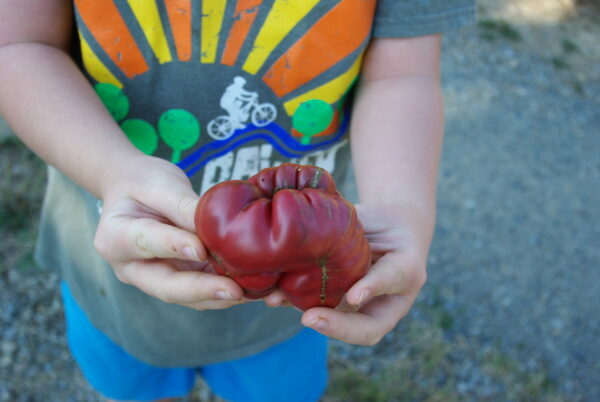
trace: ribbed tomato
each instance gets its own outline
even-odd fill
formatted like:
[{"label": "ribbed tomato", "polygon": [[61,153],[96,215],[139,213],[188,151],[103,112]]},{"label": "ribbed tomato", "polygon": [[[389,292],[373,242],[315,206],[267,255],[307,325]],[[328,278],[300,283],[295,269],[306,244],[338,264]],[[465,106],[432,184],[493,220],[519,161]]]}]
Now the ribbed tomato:
[{"label": "ribbed tomato", "polygon": [[202,196],[196,209],[195,224],[198,236],[209,252],[211,261],[219,274],[229,276],[245,289],[246,298],[262,298],[278,287],[293,305],[302,310],[318,306],[336,307],[347,290],[368,271],[371,262],[370,248],[354,206],[339,193],[331,175],[320,167],[285,164],[277,167],[264,169],[246,181],[234,180],[217,184]]}]

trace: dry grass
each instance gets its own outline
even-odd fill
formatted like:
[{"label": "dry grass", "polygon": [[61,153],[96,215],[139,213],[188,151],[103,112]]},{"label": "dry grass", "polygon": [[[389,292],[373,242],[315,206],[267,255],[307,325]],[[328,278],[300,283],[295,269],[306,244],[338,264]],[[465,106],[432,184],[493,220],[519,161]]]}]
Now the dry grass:
[{"label": "dry grass", "polygon": [[[400,349],[387,358],[383,368],[374,372],[367,372],[348,362],[332,360],[331,365],[331,376],[330,385],[324,401],[329,402],[355,401],[360,402],[420,401],[438,402],[456,402],[468,400],[485,401],[537,401],[560,402],[577,400],[561,394],[544,369],[528,370],[516,361],[508,357],[498,348],[489,346],[482,348],[461,336],[451,337],[431,320],[410,320],[401,325],[402,337]],[[439,311],[431,310],[431,316],[439,315]]]},{"label": "dry grass", "polygon": [[[593,67],[600,64],[600,26],[597,22],[600,18],[600,1],[594,0],[578,1],[572,0],[478,0],[480,35],[485,40],[509,40],[514,44],[546,60],[560,71],[571,75],[575,85],[583,85],[587,80],[600,80],[600,70]],[[583,48],[586,51],[576,51]]]}]

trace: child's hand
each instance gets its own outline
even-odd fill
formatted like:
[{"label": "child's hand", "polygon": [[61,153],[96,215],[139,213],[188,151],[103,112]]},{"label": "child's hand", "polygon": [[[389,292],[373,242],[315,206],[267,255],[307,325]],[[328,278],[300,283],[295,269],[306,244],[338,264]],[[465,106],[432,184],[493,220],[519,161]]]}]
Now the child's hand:
[{"label": "child's hand", "polygon": [[141,156],[105,173],[102,189],[103,209],[96,235],[95,245],[100,254],[109,262],[120,280],[166,302],[179,304],[200,310],[209,309],[223,309],[242,302],[242,289],[231,279],[207,272],[206,251],[194,232],[194,213],[198,198],[185,174],[178,168],[170,163],[157,158]]},{"label": "child's hand", "polygon": [[430,217],[419,218],[417,212],[403,207],[375,205],[357,205],[357,210],[373,252],[373,265],[370,271],[348,291],[343,305],[335,309],[317,307],[306,311],[302,318],[302,323],[330,337],[349,343],[363,345],[373,345],[379,342],[408,312],[426,279],[426,264],[430,238],[428,229]]}]

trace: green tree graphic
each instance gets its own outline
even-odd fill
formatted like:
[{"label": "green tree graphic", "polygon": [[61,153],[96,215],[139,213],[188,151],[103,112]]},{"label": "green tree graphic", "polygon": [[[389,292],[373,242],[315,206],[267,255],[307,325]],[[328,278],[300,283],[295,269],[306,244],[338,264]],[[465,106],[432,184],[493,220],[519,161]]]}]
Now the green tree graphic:
[{"label": "green tree graphic", "polygon": [[99,97],[113,118],[118,122],[125,118],[129,112],[130,104],[129,100],[122,90],[113,84],[105,83],[98,83],[94,88]]},{"label": "green tree graphic", "polygon": [[173,149],[171,163],[178,163],[181,158],[181,152],[192,147],[198,141],[200,134],[200,125],[197,119],[188,111],[181,109],[172,109],[163,113],[160,117],[158,123],[158,129],[160,137],[167,145]]},{"label": "green tree graphic", "polygon": [[127,119],[121,124],[121,128],[130,140],[139,150],[148,155],[152,155],[155,151],[158,145],[158,135],[154,127],[149,123],[140,119]]},{"label": "green tree graphic", "polygon": [[[146,154],[151,155],[156,151],[158,144],[158,135],[152,124],[140,119],[127,119],[121,123],[121,128],[128,138],[138,149]],[[107,83],[98,83],[94,88],[99,97],[113,118],[118,122],[122,121],[128,115],[130,108],[130,104],[129,100],[123,91],[115,85]]]},{"label": "green tree graphic", "polygon": [[330,104],[319,99],[314,99],[301,103],[296,110],[292,118],[292,124],[294,129],[303,135],[301,143],[305,145],[310,144],[311,137],[322,132],[328,128],[332,121],[334,116],[334,112]]}]

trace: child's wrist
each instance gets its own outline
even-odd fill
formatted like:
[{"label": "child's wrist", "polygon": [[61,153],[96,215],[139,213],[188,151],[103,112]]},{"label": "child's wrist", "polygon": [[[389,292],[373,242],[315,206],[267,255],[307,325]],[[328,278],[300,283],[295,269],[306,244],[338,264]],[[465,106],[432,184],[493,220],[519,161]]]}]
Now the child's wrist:
[{"label": "child's wrist", "polygon": [[133,177],[138,176],[140,171],[148,170],[148,164],[150,157],[142,153],[133,147],[117,148],[110,155],[110,159],[105,168],[100,172],[97,190],[99,198],[104,199],[114,192],[115,187],[119,187],[121,183],[136,181]]}]

